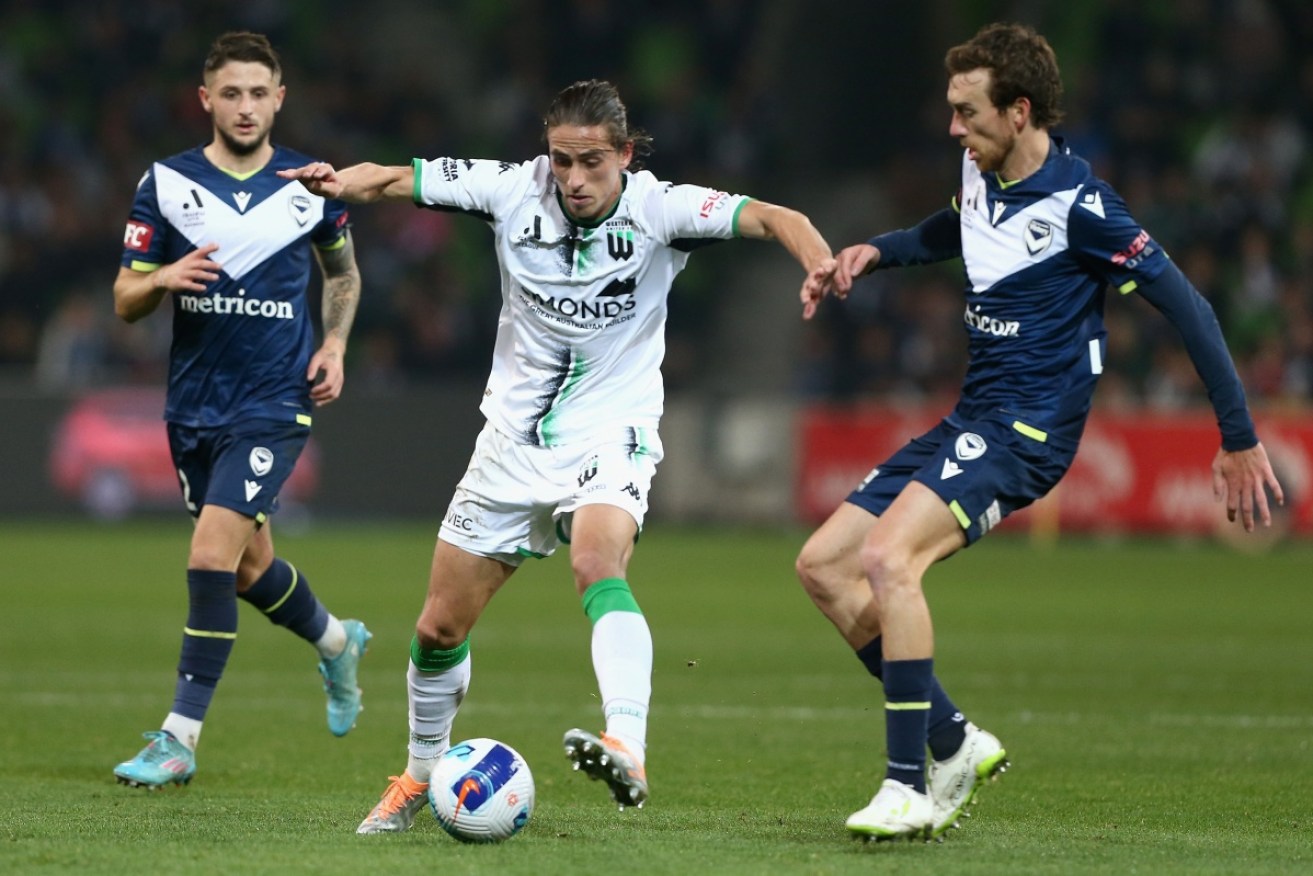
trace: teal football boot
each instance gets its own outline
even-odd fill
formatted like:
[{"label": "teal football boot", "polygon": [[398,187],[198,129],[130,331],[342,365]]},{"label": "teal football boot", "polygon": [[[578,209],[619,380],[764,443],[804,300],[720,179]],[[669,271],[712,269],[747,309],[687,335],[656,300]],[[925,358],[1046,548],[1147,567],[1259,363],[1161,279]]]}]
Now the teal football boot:
[{"label": "teal football boot", "polygon": [[358,714],[362,711],[361,692],[357,682],[357,671],[360,660],[365,653],[372,635],[360,620],[344,620],[347,641],[343,652],[335,658],[321,660],[318,667],[324,681],[324,689],[327,694],[327,720],[330,731],[334,736],[345,736],[355,725]]}]

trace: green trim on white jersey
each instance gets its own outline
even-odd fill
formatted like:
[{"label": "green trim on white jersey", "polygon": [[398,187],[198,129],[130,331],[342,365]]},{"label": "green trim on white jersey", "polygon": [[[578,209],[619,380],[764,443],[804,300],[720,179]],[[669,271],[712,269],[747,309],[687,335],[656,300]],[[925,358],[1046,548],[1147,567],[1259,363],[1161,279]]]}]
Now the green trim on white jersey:
[{"label": "green trim on white jersey", "polygon": [[583,222],[570,217],[563,207],[547,155],[523,163],[445,158],[415,161],[415,201],[422,206],[480,217],[492,227],[502,280],[502,306],[490,375],[480,410],[497,429],[522,444],[553,446],[572,443],[618,428],[657,428],[665,404],[660,365],[665,353],[665,330],[671,286],[690,256],[688,241],[732,239],[735,235],[736,218],[747,198],[700,186],[671,184],[645,171],[626,173],[620,197],[604,218]]}]

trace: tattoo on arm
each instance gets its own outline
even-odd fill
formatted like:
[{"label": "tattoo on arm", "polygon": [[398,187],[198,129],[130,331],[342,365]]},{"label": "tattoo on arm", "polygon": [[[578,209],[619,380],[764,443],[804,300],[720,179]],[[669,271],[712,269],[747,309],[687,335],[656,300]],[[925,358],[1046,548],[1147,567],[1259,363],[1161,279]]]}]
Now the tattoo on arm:
[{"label": "tattoo on arm", "polygon": [[323,271],[322,317],[325,338],[335,337],[345,342],[350,331],[356,312],[361,292],[361,278],[355,258],[353,241],[348,231],[343,246],[331,251],[316,251]]}]

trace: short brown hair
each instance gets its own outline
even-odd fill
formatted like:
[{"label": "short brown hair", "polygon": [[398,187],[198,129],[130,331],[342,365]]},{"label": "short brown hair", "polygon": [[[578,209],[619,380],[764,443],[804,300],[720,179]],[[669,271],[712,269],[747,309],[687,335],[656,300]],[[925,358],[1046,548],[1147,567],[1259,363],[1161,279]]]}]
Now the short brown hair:
[{"label": "short brown hair", "polygon": [[1031,120],[1036,128],[1047,129],[1059,123],[1063,116],[1060,104],[1063,89],[1055,52],[1045,38],[1029,26],[1011,23],[996,23],[985,26],[966,42],[950,49],[945,56],[945,66],[950,77],[981,68],[991,70],[990,100],[999,110],[1009,106],[1019,97],[1027,97],[1031,106]]},{"label": "short brown hair", "polygon": [[607,130],[611,145],[618,150],[622,150],[626,143],[633,143],[634,159],[629,166],[635,170],[641,166],[641,158],[651,153],[652,138],[644,131],[629,128],[626,108],[616,88],[607,81],[592,79],[576,82],[559,92],[549,107],[544,118],[544,137],[549,129],[561,125],[573,125],[581,127],[603,126]]},{"label": "short brown hair", "polygon": [[203,75],[207,77],[231,61],[260,63],[269,68],[276,80],[281,77],[281,66],[279,56],[265,35],[244,31],[235,31],[223,34],[214,41],[204,62]]}]

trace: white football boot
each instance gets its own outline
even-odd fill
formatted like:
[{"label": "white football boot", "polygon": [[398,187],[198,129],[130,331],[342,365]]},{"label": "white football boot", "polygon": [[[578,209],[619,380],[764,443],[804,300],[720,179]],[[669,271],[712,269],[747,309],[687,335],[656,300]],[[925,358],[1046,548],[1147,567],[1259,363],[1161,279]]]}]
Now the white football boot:
[{"label": "white football boot", "polygon": [[846,821],[846,829],[856,836],[877,841],[893,840],[905,838],[911,840],[928,838],[932,827],[934,808],[929,794],[919,792],[907,785],[892,779],[885,779],[880,788],[867,807],[852,814]]},{"label": "white football boot", "polygon": [[931,761],[928,773],[928,789],[933,800],[934,821],[931,837],[939,838],[949,829],[958,826],[960,818],[969,814],[967,810],[973,803],[980,788],[1006,770],[1009,765],[1006,751],[994,735],[969,722],[966,725],[964,742],[956,753],[943,761]]}]

